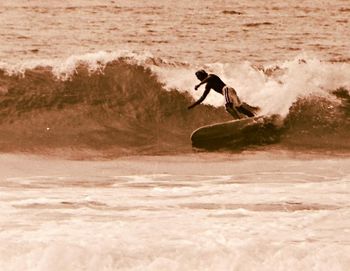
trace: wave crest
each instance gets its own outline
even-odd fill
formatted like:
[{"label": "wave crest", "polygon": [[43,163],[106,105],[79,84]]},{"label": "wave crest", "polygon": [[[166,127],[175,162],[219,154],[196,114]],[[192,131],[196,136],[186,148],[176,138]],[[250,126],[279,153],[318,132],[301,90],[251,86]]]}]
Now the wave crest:
[{"label": "wave crest", "polygon": [[350,143],[348,139],[350,135],[350,96],[348,91],[344,88],[339,88],[331,92],[333,95],[339,99],[337,100],[314,95],[298,99],[291,107],[285,121],[285,126],[288,131],[285,135],[285,142],[291,145],[306,148],[339,149],[350,149]]}]

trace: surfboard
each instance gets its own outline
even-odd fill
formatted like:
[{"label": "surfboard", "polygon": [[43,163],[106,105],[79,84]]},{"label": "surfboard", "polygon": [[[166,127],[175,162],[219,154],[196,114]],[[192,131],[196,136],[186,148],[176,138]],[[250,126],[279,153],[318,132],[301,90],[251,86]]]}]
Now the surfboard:
[{"label": "surfboard", "polygon": [[271,138],[271,136],[277,135],[277,128],[281,125],[277,123],[277,117],[265,116],[259,116],[257,117],[248,118],[213,124],[201,127],[195,130],[191,135],[191,139],[193,147],[206,148],[214,148],[234,146],[242,145],[250,143],[266,141],[267,137]]}]

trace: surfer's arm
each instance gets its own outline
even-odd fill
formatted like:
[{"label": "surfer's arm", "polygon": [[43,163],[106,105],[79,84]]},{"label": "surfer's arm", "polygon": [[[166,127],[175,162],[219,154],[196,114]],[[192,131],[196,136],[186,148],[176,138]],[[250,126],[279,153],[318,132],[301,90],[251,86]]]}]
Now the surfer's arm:
[{"label": "surfer's arm", "polygon": [[195,86],[195,90],[196,90],[202,85],[206,83],[207,83],[210,78],[210,75],[208,76],[198,84]]},{"label": "surfer's arm", "polygon": [[205,100],[205,99],[209,93],[210,92],[210,88],[206,88],[203,94],[198,100],[188,107],[188,109],[190,109],[196,106]]}]

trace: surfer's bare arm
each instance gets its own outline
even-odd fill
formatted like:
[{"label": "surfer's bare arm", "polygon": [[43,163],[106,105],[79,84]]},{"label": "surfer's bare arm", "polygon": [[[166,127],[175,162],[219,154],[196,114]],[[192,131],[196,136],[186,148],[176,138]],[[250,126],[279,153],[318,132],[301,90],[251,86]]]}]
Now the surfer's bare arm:
[{"label": "surfer's bare arm", "polygon": [[194,103],[187,108],[190,109],[196,106],[205,100],[205,99],[209,93],[210,92],[210,88],[206,88],[202,96]]},{"label": "surfer's bare arm", "polygon": [[196,90],[203,84],[207,83],[210,77],[210,75],[208,76],[198,84],[195,86],[195,90]]}]

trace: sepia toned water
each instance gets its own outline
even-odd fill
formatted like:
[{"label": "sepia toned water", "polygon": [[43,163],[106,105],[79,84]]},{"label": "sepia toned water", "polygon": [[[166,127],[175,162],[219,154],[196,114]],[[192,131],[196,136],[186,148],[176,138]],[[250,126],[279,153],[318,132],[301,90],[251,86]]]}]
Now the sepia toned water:
[{"label": "sepia toned water", "polygon": [[153,157],[132,157],[109,161],[68,161],[16,155],[1,155],[2,170],[1,177],[0,264],[1,270],[258,270],[347,270],[350,263],[349,158],[335,157],[317,157],[310,155],[297,155],[292,158],[285,153],[265,154],[247,154],[241,155],[204,155]]},{"label": "sepia toned water", "polygon": [[174,1],[165,0],[133,1],[123,0],[117,1],[83,0],[63,1],[53,0],[49,2],[38,0],[2,0],[0,6],[1,39],[0,52],[0,61],[15,62],[25,59],[60,58],[103,50],[105,51],[132,50],[139,52],[147,51],[158,57],[179,61],[187,61],[191,63],[227,63],[247,61],[255,63],[269,63],[290,60],[300,53],[307,52],[326,60],[341,61],[350,61],[348,36],[350,32],[349,20],[350,6],[347,0],[326,1],[320,0],[287,1],[273,0],[268,2],[259,0],[245,1],[224,0],[218,1],[204,1],[194,0],[189,4],[186,0]]},{"label": "sepia toned water", "polygon": [[[350,60],[349,27],[350,4],[348,0],[262,1],[181,1],[74,0],[70,1],[16,0],[2,0],[0,4],[0,171],[0,270],[66,271],[87,270],[294,270],[350,270],[350,117]],[[198,98],[203,91],[193,92],[195,70],[204,67],[235,87],[242,99],[261,108],[262,114],[280,114],[284,121],[284,131],[279,142],[270,145],[246,144],[242,148],[210,152],[205,150],[192,149],[189,137],[192,131],[200,126],[228,119],[218,96],[210,95],[204,104],[191,111],[186,110],[193,98]]]}]

